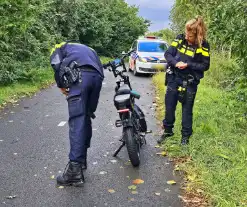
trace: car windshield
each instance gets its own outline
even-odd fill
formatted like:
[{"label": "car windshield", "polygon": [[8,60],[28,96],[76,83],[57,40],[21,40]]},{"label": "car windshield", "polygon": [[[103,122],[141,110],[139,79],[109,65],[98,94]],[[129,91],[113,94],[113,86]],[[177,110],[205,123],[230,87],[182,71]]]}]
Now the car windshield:
[{"label": "car windshield", "polygon": [[141,52],[165,52],[167,50],[167,46],[163,43],[159,42],[139,42],[138,47],[138,51]]}]

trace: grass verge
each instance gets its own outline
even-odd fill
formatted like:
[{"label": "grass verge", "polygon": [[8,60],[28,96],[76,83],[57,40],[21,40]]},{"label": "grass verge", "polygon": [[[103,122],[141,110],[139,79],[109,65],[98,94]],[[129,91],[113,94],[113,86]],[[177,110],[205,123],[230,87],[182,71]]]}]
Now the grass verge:
[{"label": "grass verge", "polygon": [[31,80],[22,81],[8,85],[9,86],[0,86],[0,108],[3,108],[7,103],[11,103],[16,102],[19,98],[24,96],[31,95],[39,90],[48,86],[54,82],[53,73],[54,72],[50,69],[37,69],[35,72],[35,77]]},{"label": "grass verge", "polygon": [[[235,100],[231,94],[219,89],[210,87],[205,80],[199,86],[194,108],[194,119],[193,127],[194,133],[191,138],[189,146],[185,147],[180,147],[180,142],[181,136],[180,132],[181,126],[181,106],[179,103],[176,112],[175,136],[169,139],[163,146],[170,156],[179,161],[176,168],[185,172],[185,179],[186,183],[185,187],[187,199],[187,206],[199,206],[200,202],[196,196],[192,197],[189,195],[199,195],[200,198],[205,198],[209,201],[208,206],[226,207],[247,206],[247,127],[247,121],[244,115],[245,111],[243,105]],[[153,77],[153,81],[156,88],[158,105],[157,112],[158,119],[162,120],[164,116],[164,98],[166,89],[164,85],[164,73],[160,73]]]}]

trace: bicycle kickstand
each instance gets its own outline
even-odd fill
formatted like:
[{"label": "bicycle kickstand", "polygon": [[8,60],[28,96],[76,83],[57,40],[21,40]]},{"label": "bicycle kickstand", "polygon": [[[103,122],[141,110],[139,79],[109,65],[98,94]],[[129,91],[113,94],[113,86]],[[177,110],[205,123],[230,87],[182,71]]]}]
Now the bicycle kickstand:
[{"label": "bicycle kickstand", "polygon": [[124,140],[121,145],[115,152],[113,155],[113,157],[116,157],[117,155],[120,151],[125,145],[125,144]]}]

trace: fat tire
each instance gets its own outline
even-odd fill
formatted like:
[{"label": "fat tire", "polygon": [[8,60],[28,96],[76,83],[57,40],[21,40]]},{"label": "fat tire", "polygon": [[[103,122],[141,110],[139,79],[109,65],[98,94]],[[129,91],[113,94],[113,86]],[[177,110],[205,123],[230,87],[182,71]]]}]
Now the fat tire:
[{"label": "fat tire", "polygon": [[123,129],[123,137],[125,141],[129,157],[132,165],[135,167],[139,166],[140,162],[140,147],[134,136],[133,128],[132,127],[128,127]]}]

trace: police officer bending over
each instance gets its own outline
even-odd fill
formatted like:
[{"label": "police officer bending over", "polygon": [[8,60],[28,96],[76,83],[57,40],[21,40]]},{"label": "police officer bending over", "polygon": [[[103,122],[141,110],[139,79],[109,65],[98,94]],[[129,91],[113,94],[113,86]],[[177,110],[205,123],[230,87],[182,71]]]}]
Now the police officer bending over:
[{"label": "police officer bending over", "polygon": [[204,72],[210,68],[210,49],[209,44],[206,40],[206,28],[203,20],[200,16],[187,22],[185,28],[185,34],[178,35],[166,52],[165,57],[168,63],[168,67],[166,75],[166,81],[167,89],[165,99],[165,118],[163,121],[164,132],[160,139],[156,142],[160,143],[168,137],[173,136],[173,130],[175,119],[175,114],[176,106],[178,101],[182,103],[182,137],[181,144],[185,145],[189,143],[189,138],[192,134],[193,107],[198,85],[200,81],[204,76]]},{"label": "police officer bending over", "polygon": [[80,186],[84,183],[84,178],[82,170],[87,168],[87,150],[90,146],[90,142],[92,135],[92,131],[91,118],[95,118],[94,113],[96,110],[104,77],[102,64],[96,52],[92,49],[82,44],[74,42],[62,42],[61,44],[57,44],[52,51],[50,60],[52,68],[54,69],[54,74],[57,85],[67,97],[69,114],[69,133],[70,145],[69,162],[63,174],[57,177],[57,184],[62,185],[67,185]]}]

